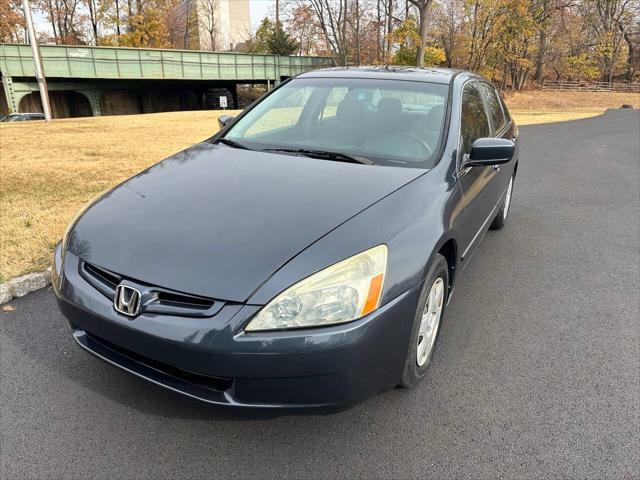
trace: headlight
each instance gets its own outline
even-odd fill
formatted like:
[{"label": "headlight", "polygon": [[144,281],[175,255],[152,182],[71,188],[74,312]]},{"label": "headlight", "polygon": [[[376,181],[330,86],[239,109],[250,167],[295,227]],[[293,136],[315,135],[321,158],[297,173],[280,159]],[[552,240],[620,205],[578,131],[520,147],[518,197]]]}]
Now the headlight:
[{"label": "headlight", "polygon": [[255,331],[331,325],[351,321],[367,315],[378,308],[383,286],[387,260],[387,245],[380,245],[337,263],[306,278],[281,293],[262,309],[246,327],[245,331]]}]

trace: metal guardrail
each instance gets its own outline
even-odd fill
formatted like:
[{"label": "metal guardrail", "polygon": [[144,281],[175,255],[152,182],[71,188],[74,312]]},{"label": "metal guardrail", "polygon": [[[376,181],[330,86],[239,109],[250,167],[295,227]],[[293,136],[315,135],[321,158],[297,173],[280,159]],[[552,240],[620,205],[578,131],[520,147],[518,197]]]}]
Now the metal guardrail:
[{"label": "metal guardrail", "polygon": [[640,93],[640,82],[597,82],[575,81],[550,81],[544,80],[542,90],[574,91],[583,92],[619,92]]},{"label": "metal guardrail", "polygon": [[[151,79],[186,80],[278,80],[282,77],[289,77],[315,68],[332,66],[332,59],[325,57],[307,57],[249,54],[225,52],[105,47],[42,45],[40,49],[45,72],[49,78],[82,79],[126,79],[130,80]],[[4,77],[35,77],[32,53],[29,45],[7,44],[0,44],[0,69]]]}]

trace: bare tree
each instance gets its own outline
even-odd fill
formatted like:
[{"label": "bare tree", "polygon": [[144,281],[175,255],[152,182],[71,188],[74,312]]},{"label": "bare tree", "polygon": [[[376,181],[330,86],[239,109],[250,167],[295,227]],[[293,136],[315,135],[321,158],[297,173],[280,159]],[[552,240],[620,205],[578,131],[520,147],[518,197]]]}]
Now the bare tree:
[{"label": "bare tree", "polygon": [[99,7],[98,2],[100,0],[84,0],[84,2],[87,6],[89,11],[89,21],[91,25],[93,35],[95,44],[98,45],[99,41],[98,28]]},{"label": "bare tree", "polygon": [[209,49],[213,51],[217,50],[217,38],[219,26],[218,23],[218,19],[220,14],[219,7],[219,0],[201,0],[200,5],[201,10],[198,15],[198,24],[203,30],[207,32],[209,39]]},{"label": "bare tree", "polygon": [[81,19],[78,13],[80,4],[80,0],[42,0],[36,5],[46,14],[47,18],[51,24],[55,42],[61,44],[77,44],[82,43],[80,31],[80,23]]},{"label": "bare tree", "polygon": [[348,0],[309,0],[315,14],[319,25],[324,35],[329,50],[331,51],[336,63],[342,65],[346,65],[348,53],[347,44],[347,26],[348,4]]},{"label": "bare tree", "polygon": [[218,19],[220,14],[219,7],[219,0],[202,0],[200,5],[201,7],[201,14],[198,15],[198,20],[199,24],[208,34],[210,42],[209,46],[210,50],[217,50],[217,40],[219,25],[218,26],[219,20]]},{"label": "bare tree", "polygon": [[392,43],[391,35],[393,31],[393,18],[394,4],[394,0],[387,0],[386,22],[387,20],[386,33],[387,43],[386,50],[387,56],[390,54]]},{"label": "bare tree", "polygon": [[285,12],[285,20],[281,20],[281,24],[285,24],[283,28],[296,40],[299,45],[299,55],[316,55],[320,53],[324,53],[324,35],[318,24],[315,12],[308,2],[297,2],[289,5]]},{"label": "bare tree", "polygon": [[634,80],[637,69],[640,68],[640,21],[633,25],[620,25],[620,28],[623,33],[623,37],[627,45],[627,69],[626,76],[628,81],[630,82]]},{"label": "bare tree", "polygon": [[424,66],[424,55],[428,33],[427,25],[429,8],[431,4],[432,0],[408,0],[417,7],[419,14],[419,26],[420,40],[418,48],[416,61],[418,66],[420,67]]},{"label": "bare tree", "polygon": [[625,26],[629,24],[635,10],[637,12],[637,3],[632,0],[592,0],[597,17],[597,21],[592,23],[600,41],[600,48],[602,60],[602,80],[608,82],[612,82],[615,66],[615,62],[618,57],[624,37]]},{"label": "bare tree", "polygon": [[119,4],[120,0],[114,0],[115,6],[115,19],[116,33],[118,38],[119,38],[121,34],[120,21],[120,8]]},{"label": "bare tree", "polygon": [[445,53],[447,67],[452,68],[455,66],[455,54],[457,45],[459,41],[461,24],[459,17],[459,12],[456,3],[457,0],[448,0],[443,3],[443,14],[440,18],[439,27],[440,38],[443,49]]},{"label": "bare tree", "polygon": [[535,58],[536,66],[534,77],[537,82],[541,82],[543,78],[546,58],[549,50],[549,29],[555,16],[560,12],[575,5],[578,0],[531,0],[530,8],[534,12],[532,16],[538,28],[538,42],[536,60]]},{"label": "bare tree", "polygon": [[377,7],[376,11],[377,15],[376,30],[377,34],[376,51],[376,58],[378,62],[381,62],[384,56],[384,32],[382,18],[382,0],[377,0]]},{"label": "bare tree", "polygon": [[361,62],[361,28],[362,18],[361,0],[350,0],[352,1],[350,10],[347,17],[347,21],[353,34],[353,39],[355,54],[354,63],[359,66]]}]

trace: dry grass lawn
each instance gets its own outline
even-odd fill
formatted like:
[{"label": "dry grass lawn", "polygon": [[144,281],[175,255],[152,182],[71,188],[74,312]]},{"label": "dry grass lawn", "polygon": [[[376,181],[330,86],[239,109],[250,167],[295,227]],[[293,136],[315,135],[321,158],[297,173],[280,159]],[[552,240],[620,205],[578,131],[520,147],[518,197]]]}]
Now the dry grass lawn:
[{"label": "dry grass lawn", "polygon": [[[146,167],[215,133],[219,111],[205,111],[61,120],[52,123],[34,122],[0,124],[0,282],[18,275],[46,268],[50,263],[52,248],[61,237],[67,224],[80,207],[99,193]],[[506,98],[519,125],[574,119],[600,114],[607,108],[629,103],[640,108],[640,95],[539,92],[511,95]]]},{"label": "dry grass lawn", "polygon": [[609,108],[618,108],[624,104],[631,104],[636,108],[640,108],[640,94],[635,93],[575,92],[532,91],[507,94],[506,99],[509,109],[515,118],[518,125],[523,125],[574,120],[599,115]]}]

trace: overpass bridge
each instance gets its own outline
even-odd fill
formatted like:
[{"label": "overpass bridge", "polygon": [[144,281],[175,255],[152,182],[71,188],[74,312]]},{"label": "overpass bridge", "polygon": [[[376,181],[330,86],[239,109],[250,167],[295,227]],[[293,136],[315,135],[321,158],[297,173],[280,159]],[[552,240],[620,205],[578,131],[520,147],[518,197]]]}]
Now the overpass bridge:
[{"label": "overpass bridge", "polygon": [[[91,116],[148,112],[216,108],[220,96],[227,96],[229,107],[238,107],[237,86],[243,84],[266,84],[268,88],[287,78],[312,69],[331,66],[333,60],[323,57],[286,56],[200,51],[109,47],[41,45],[40,49],[51,100],[54,117]],[[0,113],[27,111],[42,111],[30,45],[0,44],[0,68],[3,92],[0,96]]]}]

